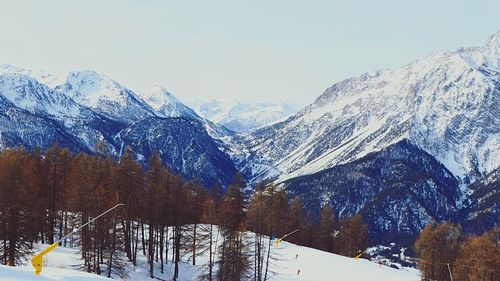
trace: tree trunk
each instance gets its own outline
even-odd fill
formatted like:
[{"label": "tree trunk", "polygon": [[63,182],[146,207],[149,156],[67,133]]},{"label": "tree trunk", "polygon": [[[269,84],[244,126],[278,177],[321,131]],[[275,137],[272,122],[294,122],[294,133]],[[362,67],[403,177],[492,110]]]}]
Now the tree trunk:
[{"label": "tree trunk", "polygon": [[197,224],[195,222],[193,230],[193,241],[192,254],[193,256],[192,265],[196,265],[195,261],[196,257],[196,239],[197,231],[196,233],[197,228]]}]

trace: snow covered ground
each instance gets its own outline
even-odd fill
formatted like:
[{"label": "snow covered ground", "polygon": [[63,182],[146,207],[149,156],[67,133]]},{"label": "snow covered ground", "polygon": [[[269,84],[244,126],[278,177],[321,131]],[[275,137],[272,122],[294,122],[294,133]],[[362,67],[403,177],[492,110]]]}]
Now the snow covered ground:
[{"label": "snow covered ground", "polygon": [[[281,242],[279,248],[273,248],[274,261],[271,266],[271,271],[277,272],[271,280],[288,281],[318,281],[326,280],[386,281],[419,281],[419,275],[417,269],[408,269],[398,270],[361,259],[357,260],[285,242]],[[80,263],[77,249],[60,247],[44,258],[44,266],[41,276],[36,276],[31,266],[12,267],[0,266],[0,281],[37,280],[61,280],[82,281],[105,280],[109,279],[75,270]],[[136,281],[145,280],[152,280],[148,275],[148,267],[144,256],[140,256],[137,267],[131,267],[129,276],[126,280]],[[197,276],[203,272],[201,266],[193,266],[186,262],[180,264],[180,276],[179,281],[198,280]],[[155,277],[160,280],[169,280],[173,269],[172,264],[166,264],[164,274],[159,274],[159,268],[157,265]],[[205,260],[201,258],[199,261]]]}]

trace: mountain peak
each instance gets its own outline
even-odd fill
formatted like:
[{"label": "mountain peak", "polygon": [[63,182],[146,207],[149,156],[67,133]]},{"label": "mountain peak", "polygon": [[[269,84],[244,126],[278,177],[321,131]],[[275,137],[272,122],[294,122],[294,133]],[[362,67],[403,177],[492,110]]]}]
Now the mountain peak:
[{"label": "mountain peak", "polygon": [[487,44],[485,45],[489,46],[494,45],[497,47],[499,47],[500,45],[500,30],[488,37]]},{"label": "mountain peak", "polygon": [[138,93],[143,99],[150,99],[154,100],[155,104],[155,105],[152,104],[150,105],[157,110],[160,104],[173,103],[180,103],[180,101],[172,94],[166,89],[162,86],[154,86],[149,88],[148,88]]},{"label": "mountain peak", "polygon": [[[68,73],[66,83],[70,84],[75,87],[81,90],[91,90],[92,87],[94,90],[98,87],[101,88],[114,89],[121,90],[125,88],[107,76],[96,72],[92,70],[82,70],[80,71],[72,71]],[[86,93],[88,91],[82,91],[82,93]]]},{"label": "mountain peak", "polygon": [[200,117],[191,109],[185,105],[180,101],[172,94],[162,86],[156,86],[142,90],[138,94],[145,102],[155,110],[158,115],[165,117],[183,117],[195,119],[200,119]]},{"label": "mountain peak", "polygon": [[133,121],[146,117],[155,115],[152,108],[149,106],[132,91],[105,75],[100,74],[92,70],[85,70],[81,71],[73,71],[68,73],[66,82],[62,85],[56,88],[64,92],[78,102],[114,119],[123,119]]},{"label": "mountain peak", "polygon": [[500,66],[500,29],[498,32],[494,34],[489,37],[484,49],[486,60],[490,62],[489,63],[490,67],[494,67],[499,68]]}]

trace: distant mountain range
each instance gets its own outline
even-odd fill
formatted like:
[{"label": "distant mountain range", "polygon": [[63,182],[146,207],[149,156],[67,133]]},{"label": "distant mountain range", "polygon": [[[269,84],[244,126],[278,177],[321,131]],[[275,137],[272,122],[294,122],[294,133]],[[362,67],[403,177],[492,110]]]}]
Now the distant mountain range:
[{"label": "distant mountain range", "polygon": [[286,103],[231,103],[214,101],[200,104],[191,109],[162,87],[154,87],[136,93],[106,76],[92,71],[73,71],[63,78],[43,72],[21,69],[8,65],[0,65],[0,148],[22,145],[29,149],[36,147],[46,148],[56,142],[76,152],[94,152],[97,144],[102,141],[115,156],[120,156],[125,146],[130,146],[139,160],[145,162],[154,151],[159,151],[164,162],[186,179],[198,179],[208,187],[218,183],[227,186],[239,170],[251,185],[262,180],[272,180],[293,194],[301,196],[308,209],[316,212],[325,204],[331,204],[337,219],[361,212],[368,223],[373,243],[410,240],[430,221],[452,220],[462,222],[466,229],[473,232],[490,228],[500,221],[498,193],[500,178],[500,32],[489,38],[484,46],[435,53],[394,70],[382,70],[343,80],[331,86],[311,104],[300,110]]},{"label": "distant mountain range", "polygon": [[219,148],[223,146],[218,139],[233,134],[230,130],[202,118],[162,88],[147,89],[139,95],[108,77],[92,71],[80,71],[70,72],[60,85],[42,83],[48,75],[41,76],[33,72],[7,65],[1,65],[0,73],[0,148],[22,145],[29,149],[37,147],[47,148],[55,142],[76,152],[94,152],[98,143],[103,141],[114,155],[120,156],[125,146],[130,146],[140,160],[145,162],[153,151],[159,151],[165,164],[169,165],[178,173],[188,179],[198,179],[207,186],[211,186],[219,182],[225,186],[229,184],[237,171],[230,157]]},{"label": "distant mountain range", "polygon": [[238,132],[247,133],[266,126],[282,121],[298,112],[299,108],[294,104],[286,102],[261,102],[253,103],[233,102],[212,100],[213,101],[205,102],[192,103],[195,110],[203,117],[224,126],[229,129]]}]

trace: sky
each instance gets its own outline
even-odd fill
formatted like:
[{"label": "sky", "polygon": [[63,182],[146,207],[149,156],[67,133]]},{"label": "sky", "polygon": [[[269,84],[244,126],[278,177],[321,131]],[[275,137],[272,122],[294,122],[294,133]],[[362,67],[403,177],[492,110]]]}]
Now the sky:
[{"label": "sky", "polygon": [[213,99],[248,102],[281,100],[302,105],[310,103],[328,87],[344,79],[374,70],[401,66],[432,52],[485,44],[488,36],[500,30],[500,1],[471,1],[427,0],[415,1],[393,0],[361,1],[349,0],[117,0],[0,0],[0,63],[62,75],[72,70],[91,69],[109,76],[120,83],[136,91],[156,85],[164,86],[181,100],[188,102]]}]

